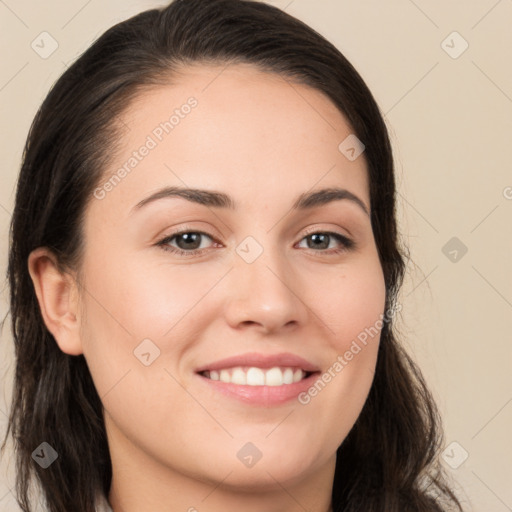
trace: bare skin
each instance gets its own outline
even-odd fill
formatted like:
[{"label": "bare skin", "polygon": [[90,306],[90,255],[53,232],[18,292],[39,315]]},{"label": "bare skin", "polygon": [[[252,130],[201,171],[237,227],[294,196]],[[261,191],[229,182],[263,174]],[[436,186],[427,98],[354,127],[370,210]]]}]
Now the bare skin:
[{"label": "bare skin", "polygon": [[[29,266],[45,321],[63,353],[85,356],[103,406],[113,468],[112,486],[108,498],[115,512],[163,511],[236,512],[327,512],[331,510],[331,496],[337,449],[359,416],[373,379],[379,341],[377,335],[333,377],[332,366],[366,327],[374,326],[384,312],[385,284],[368,214],[355,200],[335,200],[310,208],[295,211],[292,207],[299,195],[333,187],[349,190],[370,210],[368,176],[364,154],[351,162],[337,147],[353,131],[331,101],[316,90],[238,63],[229,67],[198,65],[184,69],[170,84],[143,93],[125,111],[122,145],[100,184],[101,189],[88,203],[84,224],[85,244],[79,286],[75,275],[57,271],[54,255],[42,247],[30,255]],[[281,403],[257,404],[220,393],[197,369],[225,358],[250,352],[266,355],[292,353],[316,366],[319,378],[331,368],[331,381],[305,404],[294,398]],[[157,191],[170,186],[204,189],[230,195],[237,209],[201,205],[180,197],[169,197],[134,206]],[[102,185],[148,141],[148,135],[156,143],[126,176],[111,187]],[[164,248],[188,250],[182,235],[157,244],[177,232],[199,233],[196,255],[180,255]],[[179,120],[169,133],[154,131],[192,96],[198,104],[181,110]],[[238,454],[248,442],[260,451],[262,457],[250,468]],[[350,249],[327,232],[342,235],[356,244]],[[324,236],[325,245],[311,243],[314,232]],[[261,250],[261,254],[249,264],[243,256]]]}]

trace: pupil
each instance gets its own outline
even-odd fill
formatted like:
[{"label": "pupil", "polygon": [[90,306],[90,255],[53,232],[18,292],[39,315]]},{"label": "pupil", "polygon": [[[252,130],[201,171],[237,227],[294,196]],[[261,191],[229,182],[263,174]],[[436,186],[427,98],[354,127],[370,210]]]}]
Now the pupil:
[{"label": "pupil", "polygon": [[[185,248],[191,248],[191,244],[197,243],[197,242],[199,238],[199,233],[188,233],[180,235],[179,240],[181,239],[185,241]],[[192,247],[192,248],[196,248],[197,247]],[[178,245],[180,245],[179,242]]]},{"label": "pupil", "polygon": [[328,237],[327,235],[321,234],[313,234],[315,235],[311,235],[313,241],[315,241],[319,239],[320,237],[324,238],[324,242],[320,241],[320,244],[316,243],[315,242],[315,247],[317,247],[322,244],[322,248],[326,248],[328,245],[328,241],[326,246],[325,242],[325,238],[326,240]]}]

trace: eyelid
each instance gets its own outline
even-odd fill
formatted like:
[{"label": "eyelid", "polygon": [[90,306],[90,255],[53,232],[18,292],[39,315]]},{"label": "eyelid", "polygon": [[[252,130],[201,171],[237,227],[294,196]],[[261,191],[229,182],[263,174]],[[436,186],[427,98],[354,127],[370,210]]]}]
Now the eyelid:
[{"label": "eyelid", "polygon": [[[222,234],[212,234],[207,231],[217,231],[213,228],[209,226],[206,231],[196,226],[192,226],[185,223],[174,229],[172,228],[167,234],[156,237],[157,241],[161,241],[165,239],[185,233],[193,232],[202,234],[207,236],[215,240],[222,238]],[[169,230],[165,230],[164,233],[168,231]]]},{"label": "eyelid", "polygon": [[320,226],[317,225],[313,227],[306,227],[301,239],[312,234],[319,233],[319,232],[324,233],[332,233],[337,234],[348,239],[351,239],[351,235],[340,232],[339,231],[340,228],[324,228]]}]

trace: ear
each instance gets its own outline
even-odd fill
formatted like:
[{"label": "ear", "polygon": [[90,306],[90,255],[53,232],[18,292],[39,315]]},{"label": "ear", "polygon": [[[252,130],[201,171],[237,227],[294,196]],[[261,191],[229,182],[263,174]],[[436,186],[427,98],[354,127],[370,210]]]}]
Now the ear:
[{"label": "ear", "polygon": [[35,290],[44,322],[46,326],[53,336],[61,350],[65,353],[72,355],[78,355],[83,353],[79,327],[78,310],[78,291],[75,279],[70,274],[59,271],[56,257],[49,249],[41,247],[31,252],[28,259],[28,268]]}]

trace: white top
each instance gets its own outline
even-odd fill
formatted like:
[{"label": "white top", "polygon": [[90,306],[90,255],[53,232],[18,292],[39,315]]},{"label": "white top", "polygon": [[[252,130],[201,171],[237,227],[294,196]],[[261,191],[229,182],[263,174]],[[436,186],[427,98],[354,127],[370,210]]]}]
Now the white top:
[{"label": "white top", "polygon": [[113,512],[112,508],[110,506],[106,497],[103,493],[98,492],[96,500],[95,509],[96,512]]}]

